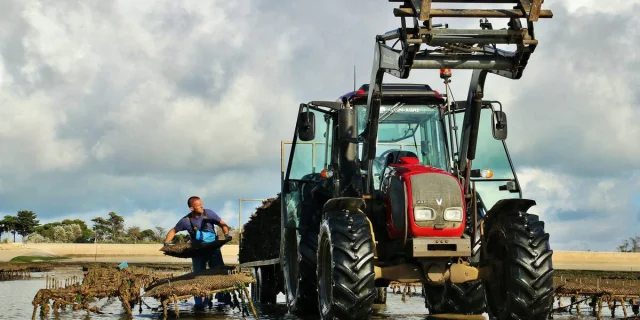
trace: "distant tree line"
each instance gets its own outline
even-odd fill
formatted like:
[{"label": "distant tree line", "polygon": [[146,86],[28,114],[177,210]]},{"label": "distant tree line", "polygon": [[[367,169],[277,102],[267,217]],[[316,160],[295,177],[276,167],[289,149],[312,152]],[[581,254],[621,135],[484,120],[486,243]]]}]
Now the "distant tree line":
[{"label": "distant tree line", "polygon": [[622,245],[618,246],[617,248],[619,252],[640,252],[640,236],[630,237],[629,239],[624,241]]},{"label": "distant tree line", "polygon": [[0,239],[3,233],[12,234],[14,243],[16,234],[22,236],[23,238],[28,235],[34,231],[35,227],[39,225],[39,220],[37,220],[37,216],[33,211],[22,210],[17,212],[16,216],[6,215],[0,222]]},{"label": "distant tree line", "polygon": [[[91,220],[94,226],[90,229],[82,219],[66,219],[60,222],[52,222],[41,225],[35,212],[24,210],[18,212],[15,216],[7,215],[0,221],[0,240],[3,234],[7,234],[6,242],[12,234],[14,243],[16,234],[20,235],[24,242],[39,243],[91,243],[95,242],[102,243],[137,244],[152,243],[163,243],[168,230],[157,225],[154,229],[142,229],[137,226],[125,227],[125,221],[123,217],[114,212],[109,212],[107,217],[97,217]],[[178,234],[173,239],[173,243],[186,243],[189,239],[189,235]],[[236,230],[230,227],[230,232],[233,237],[231,244],[237,244],[238,239]],[[222,231],[217,227],[218,234],[222,237]]]}]

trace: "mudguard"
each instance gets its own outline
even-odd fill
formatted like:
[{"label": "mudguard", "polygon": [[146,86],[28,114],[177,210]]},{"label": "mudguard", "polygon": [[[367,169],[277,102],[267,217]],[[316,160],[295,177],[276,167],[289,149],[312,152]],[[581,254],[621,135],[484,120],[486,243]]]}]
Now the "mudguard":
[{"label": "mudguard", "polygon": [[494,214],[499,214],[500,212],[513,211],[527,212],[530,208],[536,205],[536,201],[531,199],[512,198],[510,199],[502,199],[496,202],[493,206],[487,213],[487,217],[488,217]]},{"label": "mudguard", "polygon": [[[508,199],[502,199],[496,202],[492,207],[486,214],[484,218],[484,226],[481,227],[481,234],[480,236],[482,245],[480,249],[482,253],[482,257],[487,255],[487,247],[483,244],[487,243],[485,231],[488,226],[486,225],[491,223],[491,221],[497,219],[502,214],[513,212],[522,212],[526,213],[532,206],[536,205],[536,201],[531,199],[512,198]],[[481,259],[480,265],[484,265],[488,262]]]}]

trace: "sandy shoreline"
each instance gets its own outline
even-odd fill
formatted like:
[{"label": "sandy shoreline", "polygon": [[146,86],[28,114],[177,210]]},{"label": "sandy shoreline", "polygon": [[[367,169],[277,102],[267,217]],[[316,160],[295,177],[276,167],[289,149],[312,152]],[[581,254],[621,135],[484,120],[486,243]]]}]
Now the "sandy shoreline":
[{"label": "sandy shoreline", "polygon": [[[165,256],[159,249],[163,246],[159,244],[67,244],[63,243],[49,244],[32,244],[11,243],[7,244],[0,244],[0,262],[8,261],[17,256],[61,256],[72,257],[71,261],[119,263],[123,261],[134,263],[190,263],[190,259],[184,259]],[[640,272],[640,253],[600,252],[560,251],[554,251],[553,261],[555,269],[574,270],[619,271],[631,271]],[[238,245],[226,245],[221,248],[225,264],[237,264],[238,250]]]},{"label": "sandy shoreline", "polygon": [[[32,244],[10,243],[8,244],[0,244],[0,262],[6,262],[17,256],[59,256],[70,257],[70,260],[59,260],[63,262],[67,261],[78,262],[100,262],[119,263],[125,261],[133,263],[191,263],[191,259],[179,258],[164,255],[160,250],[163,244],[72,244],[60,243]],[[224,245],[221,250],[225,264],[237,264],[238,250],[238,245]]]}]

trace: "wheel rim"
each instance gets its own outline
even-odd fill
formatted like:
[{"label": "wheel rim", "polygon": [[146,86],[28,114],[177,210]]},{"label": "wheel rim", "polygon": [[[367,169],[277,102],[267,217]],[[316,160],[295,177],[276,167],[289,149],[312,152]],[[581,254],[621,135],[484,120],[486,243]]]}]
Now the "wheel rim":
[{"label": "wheel rim", "polygon": [[333,287],[332,268],[331,243],[325,233],[321,239],[321,241],[318,249],[319,253],[318,286],[318,291],[320,306],[320,311],[323,316],[328,312],[332,302],[332,291]]}]

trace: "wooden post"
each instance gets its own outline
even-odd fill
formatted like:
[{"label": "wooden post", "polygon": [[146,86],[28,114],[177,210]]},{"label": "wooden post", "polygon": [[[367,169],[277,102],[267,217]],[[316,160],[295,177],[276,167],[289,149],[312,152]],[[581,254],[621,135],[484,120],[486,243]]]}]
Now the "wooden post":
[{"label": "wooden post", "polygon": [[167,303],[169,300],[170,299],[166,299],[162,301],[163,311],[163,319],[167,319]]},{"label": "wooden post", "polygon": [[249,291],[248,290],[246,286],[243,286],[242,288],[244,295],[246,297],[250,307],[251,311],[253,314],[256,320],[258,320],[259,319],[257,313],[250,297]]},{"label": "wooden post", "polygon": [[35,305],[33,311],[32,316],[32,320],[35,320],[36,318],[38,307],[38,305]]},{"label": "wooden post", "polygon": [[179,317],[179,313],[178,300],[177,296],[174,294],[172,298],[174,304],[174,308],[176,313],[176,317]]},{"label": "wooden post", "polygon": [[602,305],[603,301],[601,296],[599,299],[598,297],[598,309],[597,318],[598,320],[602,319]]}]

